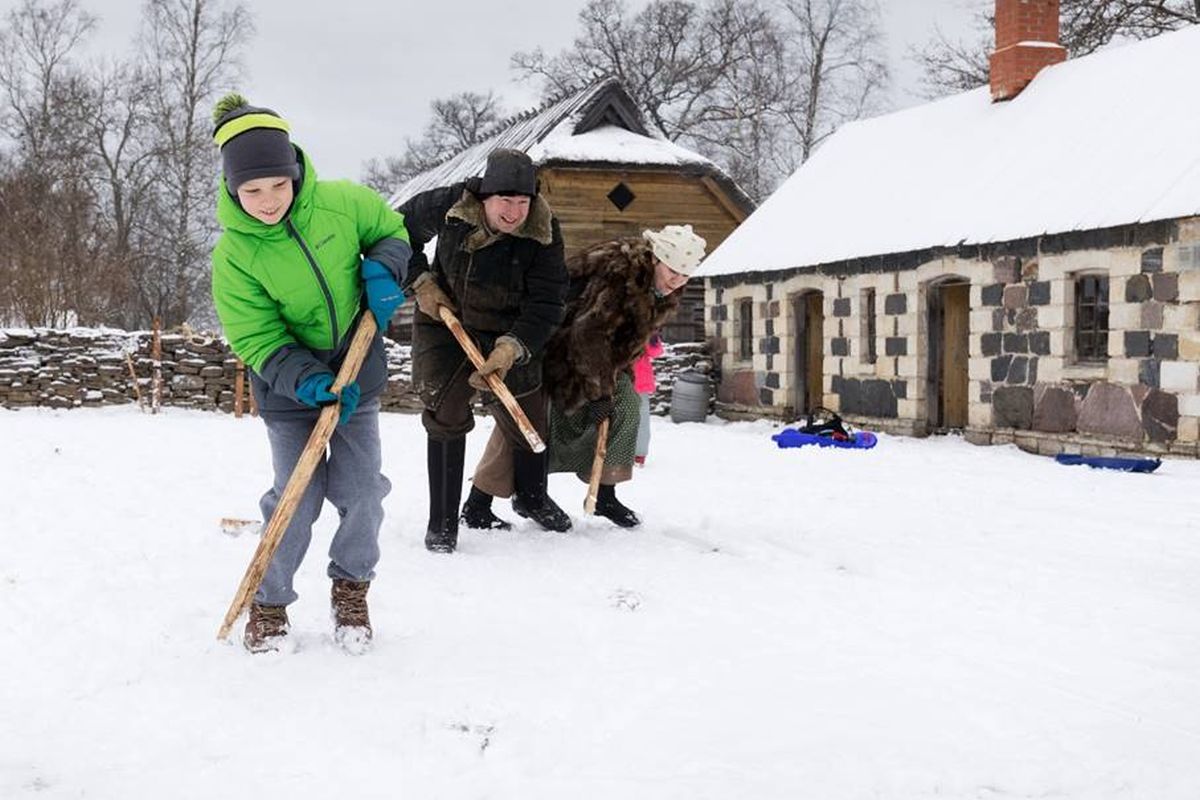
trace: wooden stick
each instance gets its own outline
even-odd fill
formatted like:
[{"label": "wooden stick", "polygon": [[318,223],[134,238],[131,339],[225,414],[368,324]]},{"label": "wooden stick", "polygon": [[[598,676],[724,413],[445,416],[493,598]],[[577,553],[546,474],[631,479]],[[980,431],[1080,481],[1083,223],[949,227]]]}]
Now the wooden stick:
[{"label": "wooden stick", "polygon": [[[224,639],[242,612],[250,603],[310,481],[320,460],[324,457],[329,440],[338,421],[340,402],[323,408],[275,509],[218,632],[218,639]],[[330,390],[335,395],[345,386],[355,380],[376,331],[374,314],[364,313],[361,318],[344,362]]]},{"label": "wooden stick", "polygon": [[151,414],[157,414],[162,402],[162,373],[161,320],[157,316],[153,319],[152,364],[151,409]]},{"label": "wooden stick", "polygon": [[145,412],[145,407],[138,380],[130,353],[126,352],[126,361],[139,410]]},{"label": "wooden stick", "polygon": [[[518,427],[533,451],[539,453],[545,450],[545,444],[503,381],[493,373],[488,373],[485,378],[491,391],[503,404]],[[451,310],[444,306],[439,306],[439,315],[458,341],[477,370],[482,366],[485,360],[480,351]]]},{"label": "wooden stick", "polygon": [[234,414],[235,418],[241,418],[243,411],[244,379],[244,363],[240,358],[235,360],[234,402]]},{"label": "wooden stick", "polygon": [[585,513],[589,515],[594,514],[602,474],[607,451],[607,441],[610,421],[607,417],[598,424],[595,452],[590,477],[587,495],[584,506]]}]

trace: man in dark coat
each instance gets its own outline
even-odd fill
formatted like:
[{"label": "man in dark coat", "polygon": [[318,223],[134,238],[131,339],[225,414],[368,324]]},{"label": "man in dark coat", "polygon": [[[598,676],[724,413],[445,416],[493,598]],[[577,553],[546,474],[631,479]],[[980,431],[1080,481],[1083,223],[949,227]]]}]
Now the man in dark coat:
[{"label": "man in dark coat", "polygon": [[[616,499],[615,484],[631,479],[640,413],[630,369],[645,349],[649,338],[677,309],[681,289],[704,255],[706,242],[687,225],[669,225],[660,230],[646,230],[641,237],[618,239],[593,245],[568,260],[570,283],[565,319],[546,346],[545,373],[550,398],[550,472],[574,472],[586,483],[590,476],[599,421],[610,419],[607,450],[595,512],[626,528],[640,524],[639,516]],[[507,441],[493,433],[476,473],[477,487],[505,497],[507,476],[511,475]]]},{"label": "man in dark coat", "polygon": [[[430,510],[425,545],[432,552],[452,552],[456,547],[466,432],[475,426],[470,402],[476,391],[483,391],[499,429],[514,451],[517,490],[524,512],[546,527],[560,527],[570,519],[546,495],[547,453],[534,454],[508,413],[487,390],[486,375],[492,373],[504,381],[541,437],[547,437],[546,396],[542,386],[542,355],[545,344],[562,319],[567,282],[560,225],[538,190],[535,168],[526,153],[502,148],[490,154],[483,177],[420,193],[400,206],[413,250],[407,281],[419,304],[414,317],[413,383],[424,404],[422,420],[428,436],[427,460],[430,494]],[[442,305],[455,312],[487,358],[480,370],[474,372],[466,354],[438,314]],[[424,245],[437,236],[432,264],[423,253]]]}]

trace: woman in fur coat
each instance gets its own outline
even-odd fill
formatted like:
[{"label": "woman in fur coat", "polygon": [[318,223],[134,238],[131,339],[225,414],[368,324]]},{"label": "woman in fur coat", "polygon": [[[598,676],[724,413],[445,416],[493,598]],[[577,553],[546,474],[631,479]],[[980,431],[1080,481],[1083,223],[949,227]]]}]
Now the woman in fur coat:
[{"label": "woman in fur coat", "polygon": [[[645,350],[650,336],[676,311],[679,291],[702,260],[706,243],[687,225],[669,225],[660,230],[646,230],[641,237],[616,239],[591,246],[567,261],[570,284],[564,321],[546,345],[544,376],[550,398],[550,472],[575,472],[585,483],[589,480],[599,422],[610,418],[607,452],[595,512],[626,528],[640,524],[639,516],[616,499],[615,484],[631,479],[639,421],[639,400],[632,381],[631,368]],[[476,489],[487,495],[508,496],[512,490],[512,456],[494,434],[476,471]],[[491,514],[489,496],[484,508],[464,506],[464,521],[473,527],[501,527],[505,524]]]}]

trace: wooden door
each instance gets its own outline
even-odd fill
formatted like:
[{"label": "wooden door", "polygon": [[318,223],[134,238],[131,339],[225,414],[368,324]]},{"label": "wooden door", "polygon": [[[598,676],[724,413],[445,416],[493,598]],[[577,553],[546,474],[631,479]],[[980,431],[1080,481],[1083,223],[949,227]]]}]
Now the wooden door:
[{"label": "wooden door", "polygon": [[940,382],[940,427],[962,429],[968,425],[968,378],[969,284],[954,284],[942,287],[942,312]]},{"label": "wooden door", "polygon": [[815,292],[805,296],[805,357],[806,367],[804,375],[806,410],[823,405],[823,293]]}]

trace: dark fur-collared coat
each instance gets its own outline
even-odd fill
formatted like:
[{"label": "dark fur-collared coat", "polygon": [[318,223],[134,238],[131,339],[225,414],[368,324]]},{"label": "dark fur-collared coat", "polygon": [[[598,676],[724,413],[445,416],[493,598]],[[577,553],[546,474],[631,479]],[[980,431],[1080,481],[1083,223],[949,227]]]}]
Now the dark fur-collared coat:
[{"label": "dark fur-collared coat", "polygon": [[618,373],[630,369],[646,346],[649,336],[673,314],[679,303],[679,290],[661,298],[654,291],[655,259],[649,243],[640,237],[613,240],[593,245],[567,260],[567,268],[570,280],[565,317],[562,324],[547,343],[544,369],[546,384],[556,404],[569,414],[589,401],[613,395]]}]

